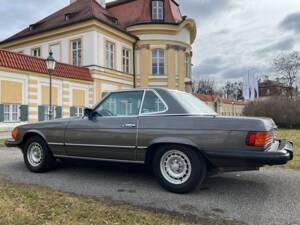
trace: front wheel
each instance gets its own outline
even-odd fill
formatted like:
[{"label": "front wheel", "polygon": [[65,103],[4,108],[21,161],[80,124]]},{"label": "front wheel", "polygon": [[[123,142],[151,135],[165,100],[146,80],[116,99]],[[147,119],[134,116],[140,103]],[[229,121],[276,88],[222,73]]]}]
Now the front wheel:
[{"label": "front wheel", "polygon": [[207,172],[207,167],[205,159],[193,149],[189,147],[183,146],[179,146],[175,145],[173,146],[164,146],[158,149],[154,157],[153,164],[153,168],[154,172],[160,183],[164,188],[171,192],[178,193],[187,193],[192,191],[201,184],[204,180],[206,176]]},{"label": "front wheel", "polygon": [[29,170],[36,173],[40,173],[48,171],[52,168],[55,162],[55,159],[50,151],[48,146],[44,140],[40,137],[36,136],[32,136],[34,137],[29,138],[25,145],[23,149],[24,156],[24,160],[26,165]]}]

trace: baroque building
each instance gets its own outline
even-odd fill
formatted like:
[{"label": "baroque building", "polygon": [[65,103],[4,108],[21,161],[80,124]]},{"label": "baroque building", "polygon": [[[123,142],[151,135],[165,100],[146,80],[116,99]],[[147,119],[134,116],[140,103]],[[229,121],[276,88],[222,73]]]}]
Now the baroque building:
[{"label": "baroque building", "polygon": [[[36,23],[30,25],[25,29],[1,42],[0,63],[0,121],[17,122],[22,120],[32,122],[47,119],[49,90],[48,76],[44,61],[52,50],[58,66],[53,75],[54,79],[53,96],[58,118],[78,115],[82,115],[84,107],[90,107],[98,102],[108,91],[145,87],[163,87],[191,92],[192,70],[192,45],[196,37],[197,32],[195,22],[181,14],[179,4],[174,0],[118,0],[108,3],[103,0],[71,0],[69,5]],[[7,90],[12,90],[16,94],[11,95]]]}]

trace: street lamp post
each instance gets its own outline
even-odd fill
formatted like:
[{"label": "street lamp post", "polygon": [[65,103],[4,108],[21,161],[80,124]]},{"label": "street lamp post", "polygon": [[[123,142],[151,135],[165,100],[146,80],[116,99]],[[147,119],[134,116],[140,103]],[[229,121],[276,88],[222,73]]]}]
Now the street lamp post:
[{"label": "street lamp post", "polygon": [[50,80],[49,83],[49,120],[51,120],[53,119],[53,115],[52,98],[52,71],[54,71],[55,70],[56,62],[53,56],[53,52],[51,51],[50,50],[49,56],[46,61],[48,71]]}]

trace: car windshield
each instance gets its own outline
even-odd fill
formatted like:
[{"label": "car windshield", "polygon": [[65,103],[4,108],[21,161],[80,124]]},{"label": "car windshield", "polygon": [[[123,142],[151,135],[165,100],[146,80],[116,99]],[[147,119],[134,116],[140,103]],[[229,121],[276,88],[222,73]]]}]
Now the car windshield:
[{"label": "car windshield", "polygon": [[217,115],[217,113],[206,104],[191,94],[179,91],[172,91],[171,93],[177,100],[188,112],[192,114],[209,115]]}]

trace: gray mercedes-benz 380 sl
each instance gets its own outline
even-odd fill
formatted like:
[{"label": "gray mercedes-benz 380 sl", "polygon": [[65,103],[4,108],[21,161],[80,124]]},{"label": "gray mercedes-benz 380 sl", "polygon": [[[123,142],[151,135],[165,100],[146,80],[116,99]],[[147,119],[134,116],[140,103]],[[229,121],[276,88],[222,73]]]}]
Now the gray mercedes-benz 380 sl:
[{"label": "gray mercedes-benz 380 sl", "polygon": [[12,133],[13,138],[6,141],[7,147],[18,147],[22,150],[26,165],[31,172],[44,172],[50,170],[55,163],[56,159],[68,158],[140,163],[144,163],[151,166],[161,185],[168,190],[177,193],[185,193],[191,191],[201,184],[210,171],[254,170],[266,165],[284,164],[293,159],[293,143],[286,140],[276,140],[274,133],[277,128],[272,119],[265,118],[227,117],[219,116],[205,104],[192,95],[183,92],[157,88],[149,89],[122,91],[109,93],[94,109],[85,109],[85,116],[81,118],[75,118],[56,120],[20,126],[14,129]]}]

